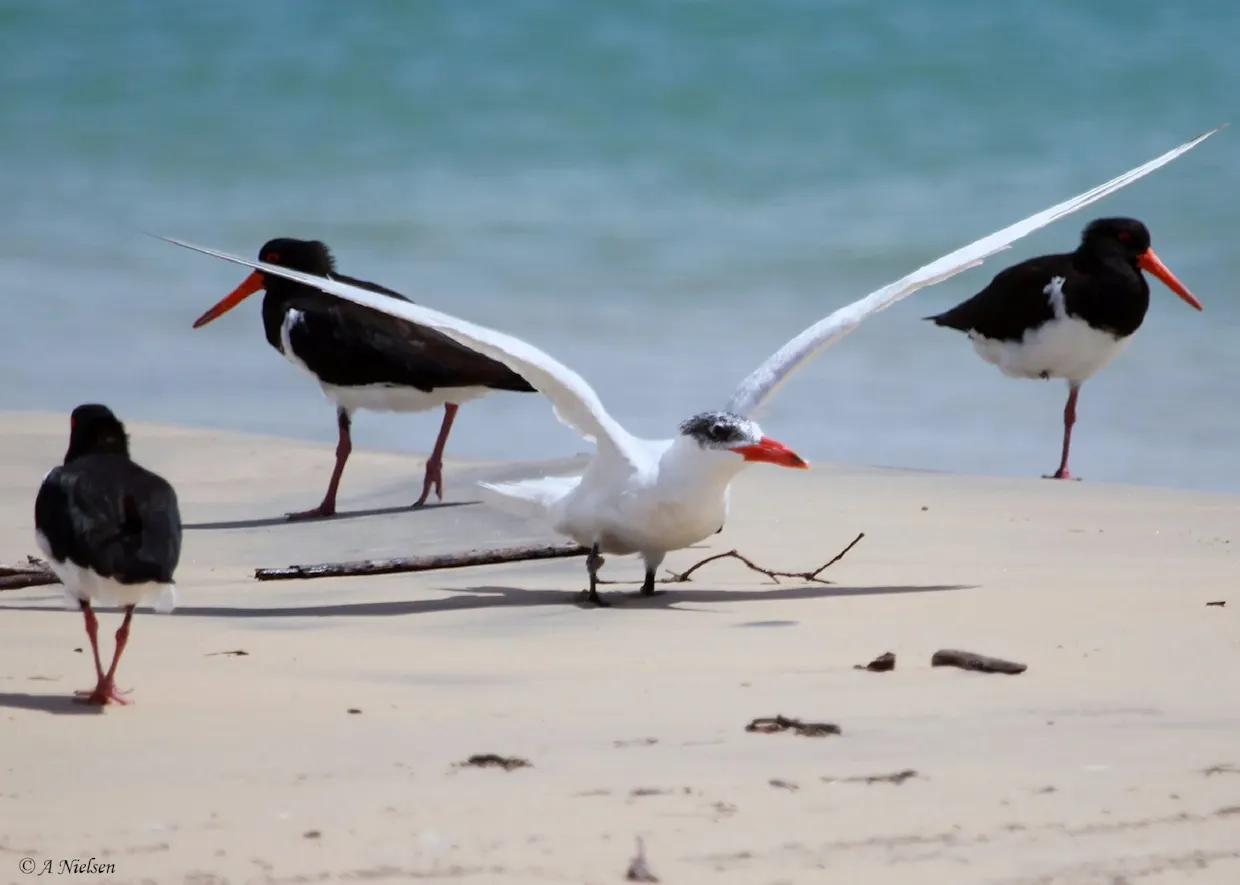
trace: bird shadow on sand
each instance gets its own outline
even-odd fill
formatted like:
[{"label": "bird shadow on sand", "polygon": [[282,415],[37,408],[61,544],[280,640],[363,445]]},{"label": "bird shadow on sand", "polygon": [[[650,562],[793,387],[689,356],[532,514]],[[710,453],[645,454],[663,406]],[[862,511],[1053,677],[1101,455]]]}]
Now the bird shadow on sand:
[{"label": "bird shadow on sand", "polygon": [[16,709],[38,711],[56,715],[101,715],[104,711],[102,706],[79,703],[71,696],[58,694],[50,695],[15,692],[0,692],[0,708]]},{"label": "bird shadow on sand", "polygon": [[[293,617],[360,617],[397,616],[506,607],[569,606],[591,609],[596,607],[584,601],[582,593],[557,590],[535,590],[495,586],[480,586],[437,599],[383,601],[321,605],[269,607],[178,607],[172,616],[254,619]],[[640,597],[636,592],[616,591],[602,592],[603,599],[618,610],[639,609],[667,609],[677,611],[695,611],[676,607],[677,603],[708,604],[785,601],[854,596],[871,596],[973,589],[973,585],[944,585],[853,587],[806,585],[756,591],[748,590],[677,589],[663,591],[653,597]]]},{"label": "bird shadow on sand", "polygon": [[248,520],[236,520],[183,524],[183,530],[199,530],[203,531],[260,528],[286,525],[290,526],[346,520],[356,518],[432,511],[449,508],[480,504],[480,500],[429,504],[418,507],[410,505],[347,511],[339,511],[331,516],[289,520],[286,515]]}]

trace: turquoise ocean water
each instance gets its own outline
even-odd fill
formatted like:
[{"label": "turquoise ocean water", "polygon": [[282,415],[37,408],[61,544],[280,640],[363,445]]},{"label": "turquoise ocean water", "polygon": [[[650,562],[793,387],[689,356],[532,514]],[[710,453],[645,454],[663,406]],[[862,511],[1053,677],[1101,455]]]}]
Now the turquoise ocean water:
[{"label": "turquoise ocean water", "polygon": [[[964,337],[919,320],[975,292],[1007,262],[1073,245],[1092,214],[1134,214],[1150,224],[1158,253],[1207,306],[1197,315],[1155,281],[1152,311],[1129,349],[1083,389],[1072,467],[1085,478],[1240,491],[1240,301],[1240,116],[1238,112],[1240,5],[1046,0],[1042,2],[775,0],[442,0],[438,2],[11,0],[0,4],[0,294],[5,333],[0,355],[0,409],[69,409],[80,401],[106,401],[125,418],[195,423],[334,441],[334,415],[313,381],[284,362],[263,340],[257,298],[200,331],[189,323],[241,279],[242,269],[150,239],[143,228],[250,256],[271,236],[321,237],[334,248],[341,271],[385,283],[420,301],[528,338],[580,371],[630,430],[657,438],[693,412],[716,406],[761,359],[810,322],[957,246],[1103,181],[1223,121],[1237,124],[1145,180],[942,285],[916,293],[829,350],[781,390],[762,420],[766,430],[812,458],[959,471],[1035,475],[1056,465],[1063,382],[1014,382],[978,360]],[[448,455],[528,459],[570,454],[585,447],[535,395],[497,394],[461,410]],[[426,452],[439,422],[439,414],[358,415],[356,445]]]}]

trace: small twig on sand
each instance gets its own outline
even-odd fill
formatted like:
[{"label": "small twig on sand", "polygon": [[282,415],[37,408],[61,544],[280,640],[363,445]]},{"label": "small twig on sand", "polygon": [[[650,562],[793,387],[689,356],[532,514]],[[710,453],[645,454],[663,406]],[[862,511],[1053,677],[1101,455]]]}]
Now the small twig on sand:
[{"label": "small twig on sand", "polygon": [[48,585],[60,583],[59,578],[49,569],[44,561],[36,557],[27,555],[27,564],[16,566],[6,566],[0,565],[0,591],[20,589],[27,587]]},{"label": "small twig on sand", "polygon": [[1229,764],[1219,764],[1205,768],[1200,772],[1206,776],[1211,776],[1217,774],[1240,774],[1240,767]]},{"label": "small twig on sand", "polygon": [[637,882],[656,883],[660,881],[649,868],[644,849],[644,843],[641,837],[637,837],[637,851],[630,863],[625,876],[626,881]]},{"label": "small twig on sand", "polygon": [[[736,549],[706,557],[679,574],[668,569],[669,577],[658,579],[658,583],[667,584],[690,582],[692,573],[708,563],[723,559],[736,559],[751,570],[765,575],[775,583],[780,584],[779,578],[793,578],[823,584],[832,583],[819,577],[822,572],[838,562],[852,550],[865,536],[862,531],[841,551],[826,563],[813,570],[802,572],[791,572],[772,570],[760,566],[741,554]],[[630,582],[598,580],[598,584],[626,583]]]},{"label": "small twig on sand", "polygon": [[730,551],[708,557],[698,562],[682,573],[671,573],[666,583],[681,583],[690,581],[690,574],[710,562],[726,558],[737,559],[750,569],[765,575],[778,585],[780,577],[801,579],[812,582],[826,584],[831,583],[819,577],[822,572],[839,561],[851,551],[865,536],[863,531],[841,551],[826,563],[814,570],[802,572],[786,572],[767,569],[757,565],[734,549]]},{"label": "small twig on sand", "polygon": [[585,556],[590,550],[575,543],[523,545],[511,547],[469,550],[464,552],[384,559],[288,566],[281,568],[257,568],[254,575],[257,580],[284,580],[355,576],[424,571],[578,556]]},{"label": "small twig on sand", "polygon": [[773,717],[763,717],[757,718],[747,725],[745,731],[750,732],[775,733],[790,730],[799,735],[810,737],[824,737],[830,735],[838,735],[842,733],[841,727],[833,723],[807,723],[779,715]]},{"label": "small twig on sand", "polygon": [[931,667],[951,666],[966,670],[987,673],[997,673],[1016,675],[1024,672],[1028,668],[1025,664],[954,649],[942,649],[933,654],[931,662]]},{"label": "small twig on sand", "polygon": [[900,786],[906,780],[919,777],[918,771],[911,769],[907,769],[888,774],[853,776],[840,778],[828,776],[823,776],[822,781],[829,783],[835,782],[846,783],[859,783],[869,785],[880,783],[889,783]]}]

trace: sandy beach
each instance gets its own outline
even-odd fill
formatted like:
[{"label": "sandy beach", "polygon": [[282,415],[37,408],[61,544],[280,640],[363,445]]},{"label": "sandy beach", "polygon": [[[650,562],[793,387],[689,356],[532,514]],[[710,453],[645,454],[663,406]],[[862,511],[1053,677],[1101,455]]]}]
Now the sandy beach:
[{"label": "sandy beach", "polygon": [[[585,578],[581,559],[363,578],[255,582],[254,568],[555,540],[547,529],[481,503],[474,479],[539,472],[545,465],[449,462],[444,506],[407,511],[421,484],[421,459],[355,449],[341,488],[342,519],[285,525],[280,514],[318,502],[331,462],[331,446],[129,421],[134,457],[175,484],[186,524],[175,614],[138,613],[118,681],[135,703],[99,711],[69,702],[93,678],[80,615],[64,609],[57,586],[0,593],[0,727],[6,759],[0,789],[0,881],[23,882],[21,860],[114,864],[73,881],[180,883],[392,882],[440,878],[487,882],[620,882],[641,836],[651,871],[663,882],[1053,885],[1240,881],[1240,598],[1234,591],[1240,532],[1240,496],[1092,483],[990,478],[817,463],[811,472],[751,468],[736,482],[726,531],[667,560],[674,571],[733,547],[762,566],[790,572],[817,568],[862,531],[866,537],[817,584],[790,578],[778,585],[732,561],[713,562],[661,596],[597,611],[573,604]],[[35,554],[31,509],[40,478],[63,457],[68,416],[10,412],[0,418],[0,563]],[[1020,676],[985,674],[929,666],[939,648],[961,648],[1028,664]],[[747,733],[751,719],[779,715],[839,724],[839,736]],[[455,766],[482,752],[524,758],[531,765],[510,771]],[[637,560],[611,558],[604,577],[639,581]],[[893,673],[854,669],[888,650],[898,658]],[[100,615],[106,655],[120,615]]]}]

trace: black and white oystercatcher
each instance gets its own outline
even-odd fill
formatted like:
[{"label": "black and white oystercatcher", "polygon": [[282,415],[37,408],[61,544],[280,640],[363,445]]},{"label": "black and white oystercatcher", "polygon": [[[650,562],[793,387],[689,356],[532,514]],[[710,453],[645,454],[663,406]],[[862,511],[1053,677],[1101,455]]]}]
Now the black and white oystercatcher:
[{"label": "black and white oystercatcher", "polygon": [[967,333],[978,355],[1009,377],[1036,379],[1062,378],[1068,382],[1069,392],[1064,411],[1064,428],[1061,461],[1055,473],[1045,478],[1071,479],[1068,464],[1072,428],[1076,418],[1076,407],[1080,386],[1122,350],[1142,323],[1148,309],[1150,290],[1142,271],[1152,273],[1192,307],[1202,311],[1202,305],[1152,251],[1149,230],[1136,218],[1097,218],[1086,227],[1075,252],[1035,257],[1000,271],[981,292],[949,310],[924,319]]},{"label": "black and white oystercatcher", "polygon": [[[70,440],[62,465],[52,469],[43,480],[35,502],[36,543],[63,585],[68,603],[81,609],[94,658],[97,680],[94,690],[77,692],[78,699],[88,704],[128,703],[114,683],[117,666],[128,639],[133,611],[139,603],[150,602],[156,611],[167,613],[175,607],[174,573],[180,557],[182,530],[176,494],[168,482],[130,459],[126,428],[105,405],[87,404],[76,407],[70,416]],[[102,668],[97,639],[98,625],[91,601],[124,607],[124,620],[115,635],[115,652],[106,673]]]},{"label": "black and white oystercatcher", "polygon": [[[323,502],[310,510],[287,514],[290,520],[334,515],[339,483],[351,448],[351,415],[358,409],[397,412],[418,412],[444,406],[444,417],[435,445],[426,464],[422,493],[413,506],[424,504],[432,488],[443,499],[442,454],[459,405],[494,391],[533,392],[533,386],[503,364],[467,348],[439,332],[336,297],[311,286],[255,270],[231,293],[193,322],[194,329],[213,321],[259,290],[265,290],[261,315],[267,341],[294,365],[315,377],[327,398],[337,405],[338,439],[335,464]],[[258,260],[315,276],[341,281],[402,302],[410,300],[378,284],[338,274],[330,250],[321,242],[278,237],[263,245]]]}]

